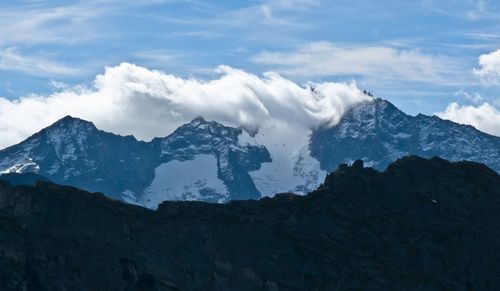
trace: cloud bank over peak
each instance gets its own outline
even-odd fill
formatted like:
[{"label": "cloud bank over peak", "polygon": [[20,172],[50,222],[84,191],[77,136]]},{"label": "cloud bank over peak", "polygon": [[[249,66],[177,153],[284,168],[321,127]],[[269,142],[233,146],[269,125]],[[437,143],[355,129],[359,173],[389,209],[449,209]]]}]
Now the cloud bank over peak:
[{"label": "cloud bank over peak", "polygon": [[500,85],[500,49],[496,50],[487,54],[484,54],[479,57],[479,64],[481,68],[477,69],[474,69],[474,73],[481,78],[483,82],[489,85]]},{"label": "cloud bank over peak", "polygon": [[151,70],[128,63],[123,63],[117,66],[106,68],[104,73],[96,77],[92,86],[79,86],[63,89],[47,96],[31,95],[14,100],[0,98],[0,130],[2,134],[0,148],[15,144],[66,115],[78,117],[94,122],[98,128],[120,134],[131,134],[140,139],[148,140],[156,136],[164,136],[170,133],[181,124],[199,116],[233,126],[241,126],[253,133],[263,126],[275,125],[282,128],[286,126],[289,130],[311,128],[326,124],[334,125],[348,109],[358,103],[372,99],[359,90],[354,83],[339,83],[329,82],[309,84],[302,86],[271,71],[260,76],[226,66],[217,67],[218,78],[206,81],[193,78],[184,79],[161,71]]},{"label": "cloud bank over peak", "polygon": [[[466,99],[469,103],[471,102],[476,105],[461,105],[456,102],[450,103],[445,110],[435,114],[438,116],[458,123],[471,125],[482,131],[493,135],[500,136],[500,111],[497,109],[500,104],[500,98],[496,97],[491,97],[485,98],[479,93],[470,93],[462,89],[455,94]],[[500,85],[500,49],[481,55],[478,60],[479,68],[473,69],[473,73],[480,78],[483,84],[487,87],[495,89]]]},{"label": "cloud bank over peak", "polygon": [[479,106],[464,105],[462,106],[454,102],[449,104],[445,111],[437,114],[441,118],[450,120],[458,123],[471,125],[482,131],[493,135],[500,136],[500,111],[490,104],[486,102]]}]

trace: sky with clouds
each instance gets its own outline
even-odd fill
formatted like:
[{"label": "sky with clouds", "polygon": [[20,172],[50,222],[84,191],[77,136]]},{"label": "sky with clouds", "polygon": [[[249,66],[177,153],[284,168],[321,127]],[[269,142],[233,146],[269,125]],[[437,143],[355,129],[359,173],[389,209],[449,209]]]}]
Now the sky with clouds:
[{"label": "sky with clouds", "polygon": [[[147,75],[159,76],[157,84],[135,84],[134,92],[142,92],[138,87],[145,86],[156,95],[169,94],[177,82],[200,82],[217,83],[239,74],[249,90],[259,92],[261,84],[276,83],[277,77],[293,85],[287,89],[267,89],[274,96],[294,91],[303,105],[303,93],[298,93],[296,86],[304,88],[303,84],[332,84],[339,82],[369,91],[378,97],[387,99],[409,114],[435,114],[458,122],[471,124],[489,133],[500,135],[500,2],[493,0],[378,0],[285,0],[237,1],[155,0],[130,1],[108,0],[69,1],[55,0],[21,0],[0,2],[0,130],[14,137],[0,146],[16,141],[38,127],[13,128],[11,116],[35,114],[47,122],[66,113],[80,114],[77,110],[69,110],[72,99],[66,103],[56,103],[71,96],[101,95],[97,100],[118,96],[125,87]],[[112,80],[121,80],[120,85],[101,84],[99,80],[108,80],[118,72],[125,74]],[[120,98],[117,107],[131,106],[120,102],[133,99]],[[112,88],[117,91],[102,93],[103,88]],[[245,116],[234,117],[244,123]],[[97,123],[107,124],[103,116]],[[138,72],[145,73],[130,81]],[[37,103],[39,108],[25,105]],[[257,104],[268,97],[259,97]],[[223,95],[220,100],[232,100]],[[169,118],[181,114],[175,111]],[[218,93],[232,92],[230,88]]]}]

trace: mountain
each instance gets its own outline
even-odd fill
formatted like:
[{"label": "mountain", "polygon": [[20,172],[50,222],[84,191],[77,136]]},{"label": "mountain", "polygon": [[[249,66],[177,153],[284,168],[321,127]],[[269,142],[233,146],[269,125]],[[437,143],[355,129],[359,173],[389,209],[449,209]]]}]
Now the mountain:
[{"label": "mountain", "polygon": [[193,202],[163,202],[155,211],[113,200],[103,195],[48,183],[39,182],[36,187],[14,186],[0,180],[0,290],[320,290],[498,290],[500,286],[499,264],[500,224],[500,175],[483,165],[469,162],[452,163],[438,158],[428,159],[407,157],[390,164],[384,172],[364,167],[362,161],[340,167],[328,176],[320,188],[306,196],[279,194],[272,198],[216,204]]},{"label": "mountain", "polygon": [[261,163],[271,161],[269,154],[263,146],[253,145],[240,145],[237,140],[242,133],[241,129],[227,127],[215,122],[208,122],[201,118],[196,118],[190,123],[182,126],[166,138],[157,138],[150,142],[137,141],[133,136],[121,136],[99,130],[90,122],[68,116],[32,136],[19,144],[0,151],[0,172],[7,173],[35,172],[46,177],[59,184],[70,185],[91,191],[103,192],[113,197],[150,207],[154,207],[163,200],[200,200],[214,202],[222,202],[231,199],[253,199],[261,197],[247,172],[260,168]]},{"label": "mountain", "polygon": [[479,131],[472,126],[459,124],[433,116],[422,115],[412,116],[405,114],[388,101],[380,99],[376,99],[372,102],[365,103],[353,108],[344,115],[336,126],[319,128],[312,133],[310,143],[310,149],[313,156],[319,160],[323,170],[330,171],[334,170],[339,164],[361,159],[367,164],[381,170],[385,169],[388,164],[405,155],[416,155],[424,157],[431,157],[438,156],[453,161],[469,160],[483,163],[500,173],[500,137],[493,136]]},{"label": "mountain", "polygon": [[118,197],[125,187],[134,190],[138,190],[146,186],[149,180],[153,179],[154,172],[146,170],[155,167],[155,159],[159,151],[147,143],[138,141],[132,136],[123,137],[98,130],[91,122],[68,116],[35,134],[19,144],[0,151],[0,168],[4,173],[15,172],[35,172],[48,178],[57,183],[71,185],[92,191],[104,192],[114,197]]},{"label": "mountain", "polygon": [[335,126],[321,127],[311,131],[289,132],[280,128],[262,128],[251,136],[247,131],[198,118],[181,126],[170,135],[147,142],[139,141],[131,136],[121,136],[99,130],[90,122],[68,116],[16,145],[0,151],[0,173],[23,172],[35,172],[59,184],[75,186],[90,191],[101,192],[127,202],[153,208],[165,200],[196,200],[210,202],[226,202],[230,200],[256,199],[282,192],[305,194],[319,186],[328,172],[334,171],[339,163],[350,163],[361,158],[366,164],[382,170],[390,163],[405,155],[417,155],[425,157],[439,156],[454,161],[469,160],[483,163],[500,172],[500,138],[483,133],[470,126],[461,125],[432,116],[419,115],[411,116],[402,112],[389,102],[381,99],[375,99],[371,102],[363,103],[349,110]]},{"label": "mountain", "polygon": [[243,134],[243,130],[222,125],[216,122],[209,122],[200,117],[180,127],[167,137],[160,139],[154,139],[151,143],[154,147],[159,149],[159,159],[160,163],[155,169],[155,177],[144,193],[143,203],[148,206],[155,206],[164,200],[200,200],[212,202],[224,202],[231,199],[236,200],[260,198],[260,194],[256,188],[249,174],[250,171],[258,170],[263,162],[271,162],[270,155],[265,147],[261,145],[243,145],[238,141]]}]

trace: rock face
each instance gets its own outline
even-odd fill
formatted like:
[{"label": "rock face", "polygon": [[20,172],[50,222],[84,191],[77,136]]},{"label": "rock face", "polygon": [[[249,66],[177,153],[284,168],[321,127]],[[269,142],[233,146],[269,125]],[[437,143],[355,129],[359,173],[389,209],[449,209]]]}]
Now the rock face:
[{"label": "rock face", "polygon": [[500,286],[500,254],[497,249],[500,244],[500,175],[483,165],[467,162],[452,163],[436,158],[429,160],[409,156],[393,163],[383,172],[364,167],[361,161],[341,166],[327,178],[320,188],[306,196],[282,194],[256,201],[237,201],[226,204],[211,204],[196,202],[164,202],[154,211],[112,200],[101,194],[93,194],[73,188],[40,182],[36,187],[14,186],[0,181],[0,290],[322,290],[498,290]]},{"label": "rock face", "polygon": [[405,155],[416,155],[424,157],[439,156],[446,159],[454,161],[468,160],[483,163],[500,173],[500,137],[493,136],[479,131],[472,126],[462,125],[433,116],[428,116],[420,114],[414,117],[403,113],[388,101],[380,99],[376,99],[372,102],[365,103],[352,109],[344,115],[336,126],[329,128],[320,128],[312,133],[310,146],[312,155],[320,161],[322,169],[332,171],[341,163],[351,162],[358,159],[363,159],[366,164],[381,170],[385,169],[388,164]]},{"label": "rock face", "polygon": [[[19,144],[0,151],[0,173],[17,173],[34,172],[44,176],[57,183],[74,186],[91,191],[103,192],[115,198],[152,207],[164,200],[174,200],[183,199],[215,202],[233,199],[259,199],[260,195],[247,172],[260,168],[261,163],[271,161],[269,154],[264,147],[256,145],[238,145],[238,135],[242,134],[242,130],[223,126],[215,122],[207,122],[200,117],[179,128],[172,134],[164,138],[157,138],[150,142],[137,141],[133,136],[120,136],[98,130],[92,123],[67,116]],[[158,175],[157,168],[173,161],[184,162],[196,159],[199,155],[208,155],[213,159],[212,179],[207,181],[198,179],[190,180],[183,184],[173,181],[179,191],[172,193],[172,185],[163,183],[161,180],[173,173],[169,172]],[[206,164],[195,163],[189,171],[198,176],[207,171]],[[152,190],[151,186],[155,179],[160,188]],[[213,186],[214,183],[221,186],[218,192]]]}]

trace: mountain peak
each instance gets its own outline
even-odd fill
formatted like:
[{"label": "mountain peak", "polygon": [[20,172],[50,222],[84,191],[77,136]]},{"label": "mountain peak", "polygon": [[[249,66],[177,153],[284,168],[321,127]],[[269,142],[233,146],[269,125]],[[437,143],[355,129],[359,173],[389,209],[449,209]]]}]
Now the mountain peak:
[{"label": "mountain peak", "polygon": [[60,119],[60,121],[69,122],[67,121],[76,120],[79,118],[76,118],[70,115],[66,115],[66,116]]},{"label": "mountain peak", "polygon": [[196,145],[201,146],[201,145],[205,146],[209,145],[212,146],[224,144],[233,144],[237,142],[238,138],[242,131],[241,129],[225,126],[215,121],[207,121],[202,117],[197,117],[189,123],[183,125],[176,129],[172,134],[167,137],[162,139],[162,150],[164,151],[170,152],[172,148],[177,148],[182,145],[183,146],[190,144],[196,148]]},{"label": "mountain peak", "polygon": [[66,116],[58,120],[52,124],[49,128],[53,126],[61,125],[65,125],[84,124],[88,126],[91,126],[95,128],[94,124],[91,122],[80,118],[74,117],[70,115],[66,115]]},{"label": "mountain peak", "polygon": [[376,98],[372,101],[374,102],[367,103],[368,105],[374,107],[376,112],[377,111],[380,115],[380,113],[398,112],[401,112],[396,106],[389,101],[384,99],[378,98]]},{"label": "mountain peak", "polygon": [[202,117],[204,116],[198,116],[194,118],[190,123],[206,123],[206,120]]},{"label": "mountain peak", "polygon": [[182,135],[187,134],[192,135],[190,134],[195,134],[199,135],[203,133],[213,135],[223,135],[221,136],[227,135],[235,137],[241,133],[241,129],[226,126],[216,121],[209,121],[205,120],[202,116],[195,117],[191,122],[182,125],[173,132],[171,136],[182,134]]},{"label": "mountain peak", "polygon": [[199,116],[190,121],[190,122],[180,126],[176,131],[181,130],[192,130],[194,129],[198,131],[199,130],[206,130],[212,128],[212,129],[217,128],[221,128],[225,127],[224,125],[215,121],[207,121],[204,117],[200,116]]},{"label": "mountain peak", "polygon": [[80,140],[90,132],[99,131],[92,122],[77,118],[67,115],[41,131],[49,137],[53,137],[56,135],[61,137],[66,136],[66,137],[71,136],[77,137]]},{"label": "mountain peak", "polygon": [[340,123],[347,121],[355,120],[361,122],[371,122],[371,120],[378,120],[384,116],[401,115],[405,114],[397,108],[397,107],[387,100],[379,98],[376,98],[371,101],[365,102],[353,108],[344,115],[341,119]]}]

